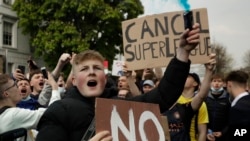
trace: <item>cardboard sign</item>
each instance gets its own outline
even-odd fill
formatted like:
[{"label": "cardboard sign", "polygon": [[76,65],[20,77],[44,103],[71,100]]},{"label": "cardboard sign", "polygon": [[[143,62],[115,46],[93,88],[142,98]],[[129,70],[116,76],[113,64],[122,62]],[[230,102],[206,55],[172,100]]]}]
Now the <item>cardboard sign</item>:
[{"label": "cardboard sign", "polygon": [[[176,53],[176,50],[179,46],[179,40],[180,36],[184,30],[184,24],[183,15],[184,11],[179,11],[177,12],[172,12],[152,15],[130,20],[122,22],[123,38],[123,44],[125,60],[129,70],[134,70],[147,68],[160,67],[164,67],[167,65],[171,58],[173,58]],[[207,10],[205,8],[201,9],[193,9],[193,15],[194,23],[200,23],[200,44],[192,52],[190,58],[193,64],[197,64],[204,63],[208,61],[208,56],[211,52],[209,31]]]},{"label": "cardboard sign", "polygon": [[[132,141],[147,140],[152,141],[150,140],[161,141],[169,141],[169,137],[168,126],[166,118],[162,118],[160,114],[159,107],[157,104],[153,104],[137,102],[133,102],[124,100],[117,100],[97,98],[96,105],[96,132],[101,132],[99,131],[107,130],[111,132],[114,141]],[[167,131],[164,131],[164,128],[167,129]],[[162,125],[166,126],[163,128]]]},{"label": "cardboard sign", "polygon": [[124,61],[114,60],[113,62],[112,71],[112,75],[115,76],[122,76],[123,74],[123,67]]}]

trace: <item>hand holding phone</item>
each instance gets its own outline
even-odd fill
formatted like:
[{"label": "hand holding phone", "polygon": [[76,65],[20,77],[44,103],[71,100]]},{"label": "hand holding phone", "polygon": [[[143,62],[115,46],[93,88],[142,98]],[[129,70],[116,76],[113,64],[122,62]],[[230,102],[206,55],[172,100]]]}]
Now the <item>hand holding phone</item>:
[{"label": "hand holding phone", "polygon": [[48,75],[47,72],[46,67],[42,67],[41,70],[44,78],[47,79],[48,79]]},{"label": "hand holding phone", "polygon": [[193,18],[193,12],[191,11],[188,11],[184,12],[183,16],[184,20],[184,25],[186,31],[187,27],[189,30],[192,30],[192,27],[194,23]]},{"label": "hand holding phone", "polygon": [[25,66],[19,65],[18,64],[18,68],[21,72],[19,73],[25,74]]}]

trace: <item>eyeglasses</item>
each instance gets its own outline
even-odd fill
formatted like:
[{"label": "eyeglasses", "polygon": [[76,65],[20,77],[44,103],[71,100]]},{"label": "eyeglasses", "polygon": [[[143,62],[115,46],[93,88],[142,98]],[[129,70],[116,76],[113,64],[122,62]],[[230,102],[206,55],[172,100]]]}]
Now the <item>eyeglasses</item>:
[{"label": "eyeglasses", "polygon": [[13,84],[13,85],[5,89],[4,91],[6,91],[16,86],[17,88],[17,84],[15,80]]}]

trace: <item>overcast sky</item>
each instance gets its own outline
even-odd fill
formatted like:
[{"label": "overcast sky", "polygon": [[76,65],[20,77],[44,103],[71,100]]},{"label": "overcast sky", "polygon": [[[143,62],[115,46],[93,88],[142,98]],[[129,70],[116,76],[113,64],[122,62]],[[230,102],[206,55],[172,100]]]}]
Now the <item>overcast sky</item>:
[{"label": "overcast sky", "polygon": [[[191,9],[202,8],[207,8],[208,12],[208,16],[210,33],[211,43],[216,42],[221,44],[227,48],[227,53],[233,56],[234,62],[234,68],[238,68],[243,66],[243,57],[245,52],[250,49],[250,15],[249,17],[250,11],[250,0],[188,0]],[[160,13],[178,11],[185,9],[179,5],[178,0],[141,0],[144,7],[145,15],[148,15]]]}]

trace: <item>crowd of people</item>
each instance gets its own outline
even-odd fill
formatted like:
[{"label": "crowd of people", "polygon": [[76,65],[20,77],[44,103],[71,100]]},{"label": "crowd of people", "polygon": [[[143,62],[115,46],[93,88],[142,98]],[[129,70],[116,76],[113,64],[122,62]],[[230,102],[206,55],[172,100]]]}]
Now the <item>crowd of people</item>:
[{"label": "crowd of people", "polygon": [[[180,43],[175,55],[167,66],[165,72],[161,72],[161,68],[146,68],[143,70],[129,71],[124,64],[123,75],[115,80],[110,76],[104,72],[104,58],[99,52],[92,50],[88,50],[75,54],[62,53],[55,68],[51,71],[47,72],[49,78],[45,78],[42,72],[38,66],[33,60],[29,60],[29,73],[23,75],[21,70],[17,69],[11,74],[0,74],[0,139],[6,139],[11,132],[19,128],[27,130],[27,134],[23,137],[19,137],[19,140],[56,141],[76,141],[85,140],[88,129],[95,117],[95,98],[99,97],[158,104],[162,115],[167,116],[168,125],[171,141],[222,141],[234,138],[236,129],[250,129],[250,98],[248,90],[248,74],[240,70],[232,71],[225,77],[221,74],[215,74],[216,54],[210,54],[208,62],[204,63],[205,71],[205,75],[202,82],[196,73],[189,72],[191,62],[189,58],[190,53],[199,43],[199,38],[200,26],[196,22],[191,31],[185,30],[180,37]],[[112,132],[104,130],[86,139],[92,141],[108,141],[112,140]],[[73,68],[66,79],[62,71],[64,66],[69,63]]]}]

